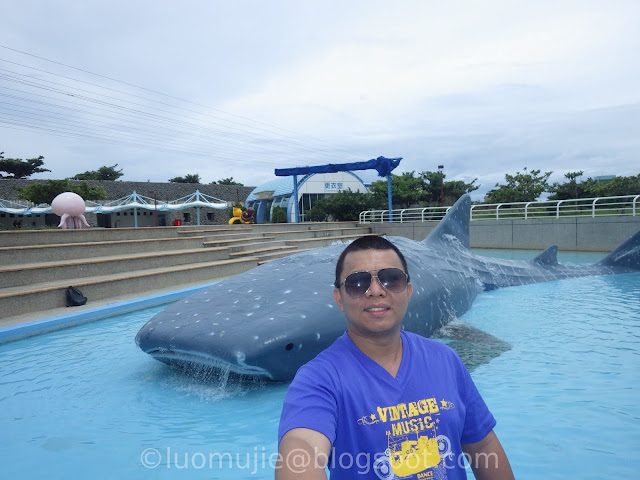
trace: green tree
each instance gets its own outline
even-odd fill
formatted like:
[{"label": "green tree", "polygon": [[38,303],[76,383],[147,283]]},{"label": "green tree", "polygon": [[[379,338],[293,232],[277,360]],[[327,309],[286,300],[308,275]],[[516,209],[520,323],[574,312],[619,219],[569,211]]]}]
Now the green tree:
[{"label": "green tree", "polygon": [[566,173],[565,176],[569,181],[564,183],[554,183],[548,190],[553,193],[548,198],[552,200],[560,200],[582,198],[604,197],[634,195],[640,193],[640,175],[624,177],[622,176],[604,180],[597,180],[590,177],[586,180],[582,182],[577,182],[577,178],[583,174],[583,171]]},{"label": "green tree", "polygon": [[87,171],[83,173],[77,174],[71,178],[74,180],[99,180],[114,181],[123,176],[123,170],[116,170],[117,164],[110,167],[104,166],[95,171]]},{"label": "green tree", "polygon": [[46,172],[50,172],[50,170],[42,167],[44,163],[44,156],[38,156],[40,157],[25,160],[10,158],[4,158],[4,152],[0,152],[0,172],[5,172],[10,174],[6,176],[0,175],[0,178],[14,178],[25,179],[36,173]]},{"label": "green tree", "polygon": [[[408,208],[417,204],[424,198],[424,184],[422,178],[415,177],[415,171],[402,173],[401,175],[391,175],[391,183],[393,208]],[[388,184],[387,180],[379,180],[372,183],[369,189],[376,201],[376,204],[381,207],[388,204]]]},{"label": "green tree", "polygon": [[78,184],[73,183],[68,179],[62,180],[48,180],[44,182],[33,183],[26,187],[11,186],[17,193],[18,198],[32,202],[36,204],[50,204],[57,195],[64,192],[73,192],[78,194],[85,200],[99,200],[107,198],[107,194],[105,190],[99,187],[90,186],[85,182]]},{"label": "green tree", "polygon": [[217,181],[212,182],[212,184],[227,185],[231,185],[244,186],[242,183],[234,181],[232,176],[228,178],[224,178]]},{"label": "green tree", "polygon": [[272,214],[271,223],[285,223],[287,222],[287,218],[286,213],[283,208],[279,206],[274,206],[273,209]]},{"label": "green tree", "polygon": [[424,194],[422,199],[426,201],[427,205],[436,206],[441,204],[441,194],[443,190],[444,205],[451,205],[464,194],[469,193],[478,189],[480,185],[475,185],[477,178],[470,183],[466,183],[462,181],[445,181],[447,175],[443,173],[441,178],[441,172],[424,171],[419,174],[423,182],[423,188]]},{"label": "green tree", "polygon": [[517,171],[515,175],[505,174],[506,185],[496,184],[497,189],[490,190],[487,194],[489,203],[525,202],[534,201],[544,192],[549,191],[548,178],[553,172],[546,172],[540,176],[540,170],[534,170],[528,172],[526,166],[523,173]]},{"label": "green tree", "polygon": [[326,201],[325,203],[326,197],[317,201],[310,210],[307,211],[306,214],[309,220],[315,222],[322,222],[328,220],[329,215],[326,209]]},{"label": "green tree", "polygon": [[171,179],[169,179],[169,182],[174,183],[188,183],[197,184],[201,183],[201,180],[199,174],[188,174],[183,177],[175,177]]},{"label": "green tree", "polygon": [[569,172],[564,175],[568,182],[562,183],[563,184],[556,182],[548,188],[551,193],[549,197],[550,200],[559,200],[583,198],[589,196],[586,189],[583,187],[588,186],[588,183],[580,183],[577,181],[578,177],[582,176],[584,172],[582,171],[578,171],[574,172]]},{"label": "green tree", "polygon": [[590,179],[593,183],[590,183],[590,192],[592,197],[609,196],[616,196],[635,195],[640,193],[640,173],[639,175],[626,177],[614,177],[613,179],[604,181],[597,181]]},{"label": "green tree", "polygon": [[349,189],[318,200],[312,208],[306,213],[312,221],[325,221],[330,217],[335,221],[347,221],[358,220],[359,212],[378,207],[377,202],[373,195],[366,193],[358,192],[354,192]]}]

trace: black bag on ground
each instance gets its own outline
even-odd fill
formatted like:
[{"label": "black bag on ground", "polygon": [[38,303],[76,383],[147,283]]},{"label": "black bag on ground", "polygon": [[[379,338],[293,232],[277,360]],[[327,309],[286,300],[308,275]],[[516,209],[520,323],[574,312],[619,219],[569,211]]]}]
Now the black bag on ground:
[{"label": "black bag on ground", "polygon": [[86,304],[88,298],[84,296],[78,288],[71,286],[69,286],[66,291],[67,307],[74,306],[78,306]]}]

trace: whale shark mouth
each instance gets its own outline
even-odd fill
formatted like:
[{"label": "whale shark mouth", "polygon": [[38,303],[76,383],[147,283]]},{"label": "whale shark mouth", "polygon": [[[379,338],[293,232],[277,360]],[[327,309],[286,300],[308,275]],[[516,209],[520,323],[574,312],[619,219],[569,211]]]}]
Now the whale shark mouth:
[{"label": "whale shark mouth", "polygon": [[154,358],[167,364],[172,365],[176,365],[186,369],[201,372],[205,368],[222,375],[233,374],[242,377],[257,379],[273,380],[272,374],[267,370],[258,366],[246,364],[244,361],[244,355],[238,355],[238,359],[239,363],[236,364],[222,358],[191,351],[169,350],[165,348],[157,348],[146,352]]}]

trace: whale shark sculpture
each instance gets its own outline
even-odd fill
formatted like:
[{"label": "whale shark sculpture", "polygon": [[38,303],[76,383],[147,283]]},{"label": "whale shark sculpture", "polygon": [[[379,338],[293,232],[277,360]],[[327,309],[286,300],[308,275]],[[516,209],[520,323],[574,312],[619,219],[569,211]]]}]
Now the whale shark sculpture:
[{"label": "whale shark sculpture", "polygon": [[[223,372],[277,381],[290,381],[300,366],[313,358],[344,332],[346,325],[343,314],[334,303],[332,296],[336,260],[346,244],[340,243],[275,260],[214,284],[175,303],[149,320],[135,337],[138,347],[164,363],[218,369]],[[427,238],[420,242],[401,237],[386,237],[405,254],[414,290],[403,323],[404,329],[427,337],[467,311],[478,294],[484,290],[576,277],[630,272],[640,270],[640,231],[600,262],[586,266],[564,266],[557,263],[557,247],[551,246],[531,261],[494,259],[473,254],[469,247],[470,198],[466,195],[461,197]]]}]

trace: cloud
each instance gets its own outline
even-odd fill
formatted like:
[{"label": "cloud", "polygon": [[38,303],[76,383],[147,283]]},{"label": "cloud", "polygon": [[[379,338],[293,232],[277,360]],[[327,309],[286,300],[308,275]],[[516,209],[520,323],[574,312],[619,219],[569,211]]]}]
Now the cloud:
[{"label": "cloud", "polygon": [[[258,184],[273,178],[273,168],[402,156],[399,171],[433,171],[442,163],[448,179],[482,183],[478,196],[521,168],[554,170],[553,181],[561,181],[565,172],[585,170],[585,176],[607,174],[630,175],[639,173],[638,108],[640,102],[637,24],[640,4],[632,1],[593,2],[457,1],[450,2],[316,1],[227,2],[189,0],[179,3],[117,1],[84,2],[38,1],[13,5],[4,23],[3,40],[10,47],[42,58],[0,48],[0,58],[45,70],[41,72],[0,61],[0,68],[31,75],[41,81],[58,81],[70,85],[76,95],[82,87],[114,105],[79,103],[80,98],[33,90],[45,97],[31,97],[82,110],[73,113],[59,108],[52,114],[30,110],[30,121],[39,127],[15,126],[17,101],[0,98],[0,131],[6,156],[28,158],[42,154],[53,176],[59,177],[118,163],[127,180],[161,180],[196,172],[207,182],[230,176],[247,184]],[[0,79],[0,93],[7,94],[16,83]],[[52,72],[92,83],[88,86],[44,72]],[[65,130],[56,136],[46,129]]]}]

